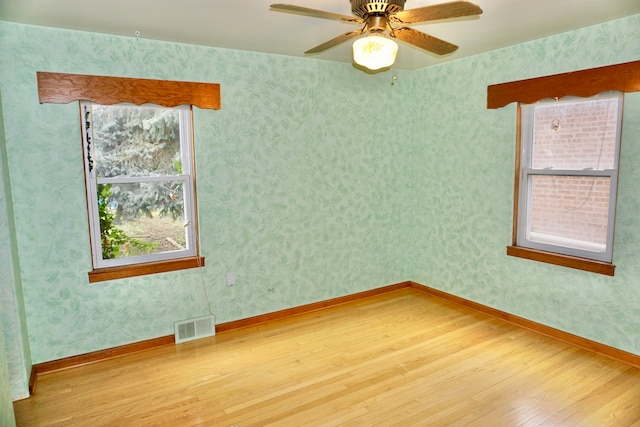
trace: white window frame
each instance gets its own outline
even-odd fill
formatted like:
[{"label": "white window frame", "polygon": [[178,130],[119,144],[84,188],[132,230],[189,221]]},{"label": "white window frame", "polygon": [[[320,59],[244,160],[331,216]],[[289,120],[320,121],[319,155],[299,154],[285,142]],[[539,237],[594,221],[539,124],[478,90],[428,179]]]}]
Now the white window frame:
[{"label": "white window frame", "polygon": [[[92,163],[95,157],[92,130],[85,114],[91,114],[91,101],[81,101],[80,106],[82,135],[84,151],[84,161],[86,188],[93,267],[97,269],[126,266],[193,257],[198,256],[198,247],[196,225],[196,208],[192,112],[191,106],[167,107],[151,105],[155,108],[167,108],[179,110],[180,136],[180,142],[182,161],[182,175],[133,177],[123,176],[108,178],[97,177],[96,170]],[[183,221],[186,232],[186,248],[182,250],[167,251],[155,254],[140,255],[111,259],[103,259],[102,253],[97,191],[98,184],[115,184],[149,182],[154,181],[181,181],[183,185],[184,216]],[[115,105],[130,106],[136,107],[132,104],[122,103]]]},{"label": "white window frame", "polygon": [[[616,202],[620,151],[623,105],[623,94],[616,92],[597,95],[589,98],[571,98],[560,100],[546,100],[531,104],[520,104],[520,110],[521,118],[519,187],[516,235],[516,246],[610,263],[613,258],[613,247],[615,224]],[[534,131],[534,117],[536,106],[547,105],[551,102],[555,103],[588,101],[597,99],[617,99],[618,103],[614,165],[613,169],[599,170],[539,169],[531,168]],[[538,234],[530,232],[531,192],[531,182],[529,178],[536,175],[541,176],[550,176],[601,177],[608,177],[610,181],[607,234],[605,248],[595,245],[551,235]]]}]

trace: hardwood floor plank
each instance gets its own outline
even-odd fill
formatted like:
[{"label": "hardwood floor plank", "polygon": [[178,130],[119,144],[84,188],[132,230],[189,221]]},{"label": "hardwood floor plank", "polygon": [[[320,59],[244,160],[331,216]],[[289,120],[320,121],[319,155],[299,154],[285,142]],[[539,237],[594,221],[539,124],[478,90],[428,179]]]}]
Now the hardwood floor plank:
[{"label": "hardwood floor plank", "polygon": [[640,369],[514,325],[409,287],[326,309],[221,333],[215,336],[174,346],[160,347],[98,363],[41,375],[38,381],[38,395],[14,404],[18,426],[241,426],[437,426],[632,425],[640,422]]},{"label": "hardwood floor plank", "polygon": [[640,399],[636,399],[640,394],[640,382],[634,382],[629,388],[614,399],[596,408],[593,414],[586,419],[586,422],[594,423],[604,419],[612,425],[633,425],[640,424]]}]

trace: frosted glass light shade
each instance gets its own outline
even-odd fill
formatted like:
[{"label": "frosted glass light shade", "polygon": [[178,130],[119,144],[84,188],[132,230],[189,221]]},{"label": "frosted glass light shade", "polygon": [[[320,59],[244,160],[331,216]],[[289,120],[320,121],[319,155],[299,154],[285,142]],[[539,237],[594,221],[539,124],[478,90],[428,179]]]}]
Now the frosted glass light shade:
[{"label": "frosted glass light shade", "polygon": [[377,35],[371,35],[356,40],[353,44],[353,56],[355,63],[372,70],[377,70],[386,67],[391,66],[395,61],[398,49],[398,44],[387,38]]}]

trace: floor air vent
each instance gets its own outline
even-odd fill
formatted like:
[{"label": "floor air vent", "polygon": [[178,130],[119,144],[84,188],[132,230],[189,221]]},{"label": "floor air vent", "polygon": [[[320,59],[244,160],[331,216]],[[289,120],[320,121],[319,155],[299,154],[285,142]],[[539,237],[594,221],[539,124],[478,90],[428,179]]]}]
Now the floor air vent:
[{"label": "floor air vent", "polygon": [[215,321],[213,316],[205,316],[201,317],[180,321],[174,323],[175,329],[175,340],[176,344],[197,339],[215,335]]}]

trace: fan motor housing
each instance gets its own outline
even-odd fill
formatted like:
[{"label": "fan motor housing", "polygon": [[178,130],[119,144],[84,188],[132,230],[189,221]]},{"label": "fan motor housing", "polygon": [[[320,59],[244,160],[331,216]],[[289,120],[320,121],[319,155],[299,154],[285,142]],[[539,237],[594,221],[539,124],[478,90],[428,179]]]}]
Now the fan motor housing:
[{"label": "fan motor housing", "polygon": [[406,0],[350,0],[353,14],[361,18],[365,18],[367,15],[376,14],[393,14],[402,11]]}]

